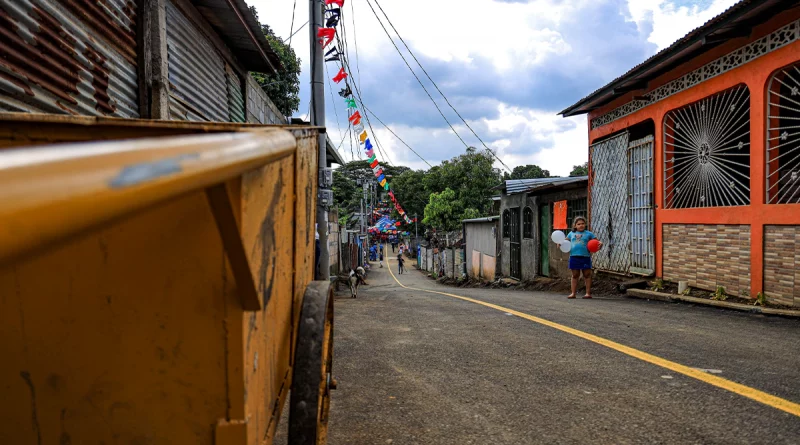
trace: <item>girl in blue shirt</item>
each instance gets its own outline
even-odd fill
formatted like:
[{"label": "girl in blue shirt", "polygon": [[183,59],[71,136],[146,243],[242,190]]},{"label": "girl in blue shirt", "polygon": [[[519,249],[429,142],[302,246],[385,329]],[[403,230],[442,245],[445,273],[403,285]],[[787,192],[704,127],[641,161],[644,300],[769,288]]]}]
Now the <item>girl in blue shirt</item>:
[{"label": "girl in blue shirt", "polygon": [[[568,297],[570,300],[576,298],[576,294],[579,278],[583,275],[586,287],[586,293],[583,299],[591,299],[592,264],[590,253],[587,247],[587,243],[593,239],[597,239],[595,235],[586,229],[587,223],[584,217],[579,216],[574,219],[573,226],[573,231],[568,234],[566,238],[571,242],[571,248],[569,262],[569,268],[572,274],[571,285],[571,293]],[[603,243],[598,241],[601,248]]]}]

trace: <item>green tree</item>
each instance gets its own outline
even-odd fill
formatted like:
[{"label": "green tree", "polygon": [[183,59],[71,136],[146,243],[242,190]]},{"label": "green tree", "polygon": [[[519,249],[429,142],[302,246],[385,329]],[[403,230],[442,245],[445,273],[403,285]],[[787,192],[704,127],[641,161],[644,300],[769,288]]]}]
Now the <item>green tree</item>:
[{"label": "green tree", "polygon": [[[276,74],[257,73],[253,72],[253,76],[267,95],[282,113],[287,116],[291,116],[298,109],[300,102],[299,94],[300,88],[299,75],[301,71],[301,60],[292,48],[276,35],[269,25],[261,23],[262,31],[274,52],[278,55],[284,69]],[[258,14],[254,6],[249,8],[258,21]]]},{"label": "green tree", "polygon": [[525,179],[547,178],[551,177],[550,172],[536,165],[528,164],[529,165],[515,167],[509,175],[508,171],[504,173],[504,180]]},{"label": "green tree", "polygon": [[423,182],[428,193],[441,193],[447,188],[451,188],[456,194],[456,198],[463,204],[463,208],[471,208],[477,210],[481,216],[487,216],[491,210],[491,203],[492,189],[501,183],[501,172],[493,166],[494,158],[487,150],[480,151],[473,147],[469,147],[464,154],[442,162],[441,166],[435,166],[428,171]]},{"label": "green tree", "polygon": [[575,165],[569,175],[570,177],[581,176],[587,176],[588,174],[588,161],[582,165]]},{"label": "green tree", "polygon": [[448,231],[457,230],[461,225],[461,218],[464,212],[464,207],[462,202],[456,198],[456,192],[449,188],[445,188],[445,190],[439,193],[434,193],[430,195],[429,202],[425,207],[423,223],[427,225],[441,230]]},{"label": "green tree", "polygon": [[428,203],[430,194],[427,190],[424,183],[426,172],[421,170],[408,170],[392,179],[391,186],[396,197],[411,219],[417,214],[421,219],[424,214],[425,207]]}]

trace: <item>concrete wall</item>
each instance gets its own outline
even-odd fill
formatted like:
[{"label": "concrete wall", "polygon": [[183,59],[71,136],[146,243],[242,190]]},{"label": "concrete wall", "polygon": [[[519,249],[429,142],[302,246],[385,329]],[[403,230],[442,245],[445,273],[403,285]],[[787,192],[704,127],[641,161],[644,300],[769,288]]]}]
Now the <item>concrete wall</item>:
[{"label": "concrete wall", "polygon": [[[532,238],[521,237],[521,263],[522,281],[529,281],[535,279],[539,274],[539,264],[541,260],[541,234],[539,205],[546,205],[550,206],[552,221],[552,202],[584,198],[588,195],[585,187],[538,195],[519,194],[508,196],[503,196],[501,200],[501,217],[505,210],[515,207],[520,207],[520,218],[519,225],[521,232],[523,227],[524,210],[526,206],[531,208],[533,216]],[[549,276],[557,278],[568,278],[570,274],[568,267],[569,254],[562,253],[549,239],[543,240],[549,243],[549,258],[546,259],[550,266]],[[498,224],[498,235],[501,241],[499,272],[504,277],[510,276],[510,238],[501,237],[503,224],[502,219]],[[552,223],[547,232],[553,232]]]},{"label": "concrete wall", "polygon": [[[483,222],[465,223],[466,259],[467,267],[466,267],[468,275],[473,278],[482,278],[490,280],[494,280],[494,273],[491,275],[483,275],[480,273],[481,269],[481,258],[483,254],[492,257],[496,262],[497,254],[497,240],[502,234],[500,227],[500,219],[489,222]],[[473,260],[477,259],[477,264]]]},{"label": "concrete wall", "polygon": [[247,98],[246,96],[247,120],[248,123],[274,124],[286,124],[287,120],[276,107],[252,76],[248,76],[247,83]]}]

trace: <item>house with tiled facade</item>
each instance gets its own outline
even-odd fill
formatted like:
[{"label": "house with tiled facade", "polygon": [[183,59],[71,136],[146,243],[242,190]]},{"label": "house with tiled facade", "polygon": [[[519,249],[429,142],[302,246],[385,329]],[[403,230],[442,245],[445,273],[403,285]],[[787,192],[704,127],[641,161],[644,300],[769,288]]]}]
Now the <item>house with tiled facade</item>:
[{"label": "house with tiled facade", "polygon": [[595,265],[600,269],[627,274],[662,277],[671,281],[688,281],[691,286],[715,291],[721,285],[729,295],[756,297],[762,291],[772,302],[800,307],[800,2],[744,0],[560,113],[565,116],[588,114],[589,152],[589,200],[590,228],[607,243],[596,256]]}]

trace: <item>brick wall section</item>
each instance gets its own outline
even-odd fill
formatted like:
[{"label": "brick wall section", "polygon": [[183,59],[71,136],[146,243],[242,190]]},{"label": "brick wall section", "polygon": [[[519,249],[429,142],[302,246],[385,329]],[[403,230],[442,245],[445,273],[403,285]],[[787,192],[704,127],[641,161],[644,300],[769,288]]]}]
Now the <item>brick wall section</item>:
[{"label": "brick wall section", "polygon": [[800,307],[800,226],[773,226],[765,226],[764,237],[765,242],[764,253],[764,292],[770,301],[781,304]]},{"label": "brick wall section", "polygon": [[664,224],[663,229],[663,279],[670,281],[688,281],[690,286],[713,291],[719,286],[723,286],[728,294],[738,296],[749,295],[751,278],[750,269],[750,227],[746,225],[704,225]]}]

